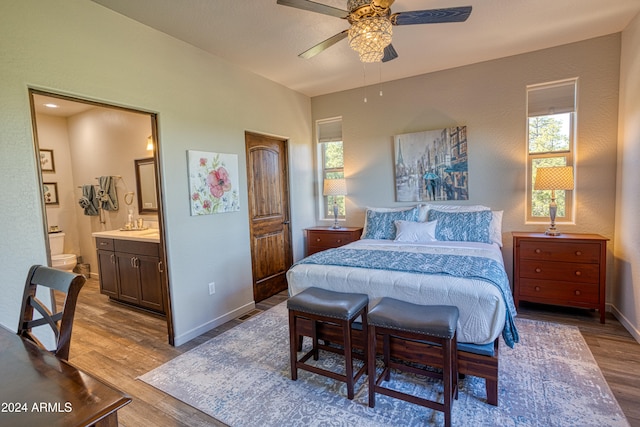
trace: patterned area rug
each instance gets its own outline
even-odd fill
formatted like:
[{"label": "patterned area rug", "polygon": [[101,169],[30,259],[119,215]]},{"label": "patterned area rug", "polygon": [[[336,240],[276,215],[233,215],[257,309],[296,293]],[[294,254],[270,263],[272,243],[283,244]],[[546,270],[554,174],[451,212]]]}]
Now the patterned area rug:
[{"label": "patterned area rug", "polygon": [[[231,426],[411,426],[442,425],[444,420],[442,413],[381,395],[376,396],[376,408],[368,408],[366,375],[357,382],[354,401],[346,400],[346,384],[300,370],[297,381],[290,381],[288,345],[288,328],[286,303],[282,303],[140,377],[145,382]],[[513,350],[500,343],[499,407],[487,405],[483,379],[470,376],[460,381],[459,399],[453,403],[453,426],[625,426],[629,425],[578,329],[574,327],[528,320],[516,319],[521,341]],[[442,387],[436,380],[393,372],[390,385],[397,389],[431,398],[442,394]],[[338,371],[342,364],[341,357],[321,351],[319,365]],[[309,345],[309,339],[305,339],[305,351]]]}]

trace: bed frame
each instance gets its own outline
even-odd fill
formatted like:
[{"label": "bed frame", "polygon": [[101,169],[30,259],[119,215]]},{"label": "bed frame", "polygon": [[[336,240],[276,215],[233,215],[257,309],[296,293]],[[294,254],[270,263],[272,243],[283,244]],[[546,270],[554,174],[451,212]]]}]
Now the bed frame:
[{"label": "bed frame", "polygon": [[[493,356],[482,355],[458,349],[458,355],[459,373],[484,378],[488,403],[494,406],[498,406],[498,364],[499,360],[498,345],[498,338],[493,343]],[[435,345],[425,351],[424,345],[419,345],[404,341],[391,339],[391,345],[394,353],[400,356],[422,352],[425,365],[442,369],[442,361],[441,348]],[[342,342],[343,337],[342,330],[336,325],[319,322],[317,329],[318,338],[330,342]],[[312,336],[312,322],[308,319],[298,318],[297,328],[299,335]],[[352,332],[353,348],[364,351],[364,343],[362,331],[355,328]],[[381,340],[377,340],[380,346],[377,352],[382,353]]]}]

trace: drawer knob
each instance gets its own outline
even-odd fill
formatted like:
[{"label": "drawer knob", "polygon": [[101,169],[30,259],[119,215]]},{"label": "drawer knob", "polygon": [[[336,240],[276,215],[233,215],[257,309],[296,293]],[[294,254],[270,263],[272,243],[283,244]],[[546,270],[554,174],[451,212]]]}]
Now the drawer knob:
[{"label": "drawer knob", "polygon": [[540,273],[542,270],[540,268],[536,268],[535,271],[536,273]]},{"label": "drawer knob", "polygon": [[341,243],[341,239],[339,239],[338,238],[337,243]]},{"label": "drawer knob", "polygon": [[317,237],[316,242],[320,242],[321,240],[322,239],[318,238]]},{"label": "drawer knob", "polygon": [[576,271],[575,274],[577,276],[581,276],[582,272],[581,274],[581,271]]},{"label": "drawer knob", "polygon": [[535,286],[535,291],[539,292],[541,289],[539,286]]},{"label": "drawer knob", "polygon": [[582,254],[582,252],[581,251],[577,251],[574,253],[578,256],[581,256]]},{"label": "drawer knob", "polygon": [[581,293],[578,289],[577,291],[576,289],[575,294],[577,296],[581,295]]},{"label": "drawer knob", "polygon": [[535,252],[536,254],[540,254],[541,252],[542,251],[538,248],[534,250],[536,251]]}]

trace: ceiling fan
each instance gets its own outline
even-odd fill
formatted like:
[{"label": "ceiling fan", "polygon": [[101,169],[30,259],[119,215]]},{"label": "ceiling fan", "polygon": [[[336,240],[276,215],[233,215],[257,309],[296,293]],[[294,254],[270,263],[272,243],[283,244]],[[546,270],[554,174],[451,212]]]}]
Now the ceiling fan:
[{"label": "ceiling fan", "polygon": [[392,26],[404,25],[442,23],[453,22],[463,22],[467,20],[472,10],[472,6],[391,13],[390,7],[396,0],[347,0],[347,11],[337,8],[308,0],[277,0],[277,4],[283,5],[345,19],[351,24],[350,28],[339,33],[325,40],[302,53],[298,56],[306,59],[315,56],[340,41],[348,37],[350,47],[358,53],[362,62],[385,62],[395,59],[398,55],[391,43],[392,33]]}]

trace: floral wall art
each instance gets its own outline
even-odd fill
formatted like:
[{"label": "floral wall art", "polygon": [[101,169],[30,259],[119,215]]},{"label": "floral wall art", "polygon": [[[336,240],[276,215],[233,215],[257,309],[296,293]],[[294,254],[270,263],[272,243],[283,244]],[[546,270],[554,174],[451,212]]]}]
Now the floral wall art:
[{"label": "floral wall art", "polygon": [[239,199],[238,158],[236,154],[227,154],[188,150],[188,163],[190,194],[191,216],[239,211]]}]

